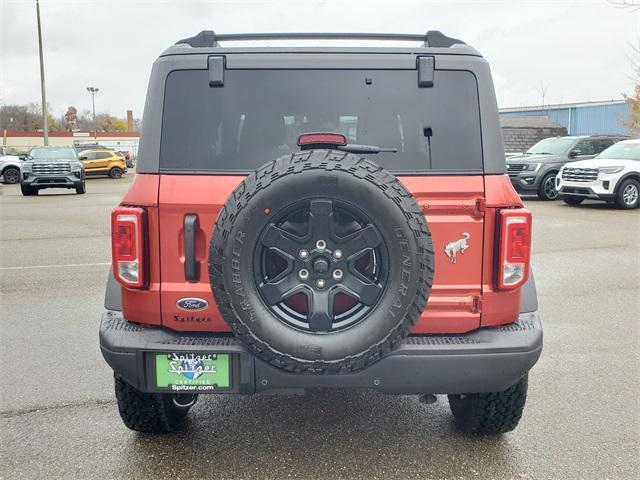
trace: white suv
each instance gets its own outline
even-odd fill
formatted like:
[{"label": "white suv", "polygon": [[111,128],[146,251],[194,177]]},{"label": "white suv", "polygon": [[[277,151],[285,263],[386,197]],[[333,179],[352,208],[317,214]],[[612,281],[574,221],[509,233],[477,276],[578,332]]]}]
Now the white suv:
[{"label": "white suv", "polygon": [[579,204],[586,199],[603,200],[614,204],[619,208],[628,209],[637,208],[640,204],[640,139],[634,139],[619,142],[606,149],[593,159],[578,161],[567,164],[561,169],[556,178],[556,188],[562,200],[568,204],[573,205]]}]

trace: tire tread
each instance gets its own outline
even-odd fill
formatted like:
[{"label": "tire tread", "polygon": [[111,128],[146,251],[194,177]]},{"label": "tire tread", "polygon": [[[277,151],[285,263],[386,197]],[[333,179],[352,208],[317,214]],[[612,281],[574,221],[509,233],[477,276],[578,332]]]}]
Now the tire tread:
[{"label": "tire tread", "polygon": [[[349,153],[330,150],[313,150],[285,156],[264,165],[248,176],[232,193],[219,214],[213,232],[209,257],[209,268],[214,295],[218,308],[234,333],[254,354],[272,365],[284,370],[297,373],[324,374],[347,373],[364,368],[374,363],[396,347],[409,333],[424,309],[431,289],[434,271],[434,254],[431,236],[422,211],[412,195],[397,178],[373,162]],[[222,272],[223,245],[228,239],[236,216],[257,193],[282,178],[296,175],[309,169],[329,171],[344,171],[375,185],[401,209],[417,241],[418,253],[419,288],[415,297],[399,321],[384,339],[358,354],[334,361],[311,360],[301,359],[275,349],[252,333],[235,312],[229,293],[226,289]]]},{"label": "tire tread", "polygon": [[187,411],[180,411],[172,403],[169,394],[148,393],[137,390],[116,374],[115,378],[115,394],[120,415],[124,423],[128,428],[139,432],[155,434],[172,432],[180,429],[183,425]]},{"label": "tire tread", "polygon": [[528,376],[526,375],[515,384],[503,391],[497,392],[468,394],[462,399],[457,395],[449,395],[450,406],[458,426],[461,430],[484,435],[497,435],[511,431],[516,428],[522,416],[526,400],[528,381]]}]

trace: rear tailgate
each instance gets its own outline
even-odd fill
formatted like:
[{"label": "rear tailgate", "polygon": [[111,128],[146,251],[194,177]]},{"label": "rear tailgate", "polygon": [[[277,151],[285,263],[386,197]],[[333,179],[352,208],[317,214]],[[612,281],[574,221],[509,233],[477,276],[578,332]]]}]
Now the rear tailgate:
[{"label": "rear tailgate", "polygon": [[[172,329],[194,331],[227,331],[227,327],[216,307],[210,288],[207,265],[208,245],[215,220],[226,199],[243,177],[233,176],[162,175],[160,180],[159,205],[159,218],[162,259],[161,264],[161,294],[162,323]],[[481,176],[446,177],[401,177],[402,181],[412,192],[424,211],[432,233],[436,259],[434,284],[427,308],[414,329],[414,333],[457,333],[471,330],[480,326],[480,306],[483,240],[483,180]],[[197,218],[195,237],[195,255],[197,279],[187,280],[185,237],[185,220]],[[189,311],[177,305],[180,300],[193,297],[205,300],[209,305],[205,308]],[[467,248],[459,249],[449,257],[444,250],[447,244],[466,239]]]}]

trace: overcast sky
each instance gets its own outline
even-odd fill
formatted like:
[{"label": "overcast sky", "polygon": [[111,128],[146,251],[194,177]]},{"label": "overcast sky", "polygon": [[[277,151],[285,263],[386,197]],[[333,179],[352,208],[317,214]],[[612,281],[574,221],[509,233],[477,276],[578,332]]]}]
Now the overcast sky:
[{"label": "overcast sky", "polygon": [[[302,31],[337,31],[421,33],[433,29],[464,40],[480,51],[489,61],[492,67],[499,105],[503,107],[541,104],[540,83],[548,87],[545,103],[620,99],[623,92],[631,93],[630,42],[638,45],[640,37],[640,10],[619,9],[606,0],[543,1],[424,1],[396,0],[298,1],[292,0],[174,1],[114,0],[110,1],[42,0],[41,5],[46,77],[47,99],[57,117],[73,104],[81,111],[90,109],[90,96],[86,91],[87,86],[100,87],[95,109],[124,117],[126,109],[134,109],[134,116],[141,116],[151,64],[161,51],[177,40],[209,28],[220,33]],[[0,104],[40,102],[35,0],[0,0]]]}]

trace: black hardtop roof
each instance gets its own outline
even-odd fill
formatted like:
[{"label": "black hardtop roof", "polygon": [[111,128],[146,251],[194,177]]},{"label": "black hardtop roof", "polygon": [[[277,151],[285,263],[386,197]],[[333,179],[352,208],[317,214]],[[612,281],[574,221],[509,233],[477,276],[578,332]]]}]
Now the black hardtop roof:
[{"label": "black hardtop roof", "polygon": [[[243,52],[258,53],[262,52],[277,53],[302,53],[306,52],[321,53],[382,53],[451,54],[481,56],[478,52],[463,41],[455,38],[449,37],[438,31],[430,31],[425,34],[362,33],[318,32],[253,33],[216,34],[213,30],[202,31],[194,36],[179,40],[176,44],[165,51],[162,56],[169,55],[207,53],[238,53]],[[423,42],[418,46],[407,47],[387,46],[368,46],[364,47],[348,46],[321,46],[302,47],[264,46],[230,47],[221,46],[221,42],[254,41],[269,41],[271,40],[299,40],[303,41],[312,40],[365,40]]]}]

